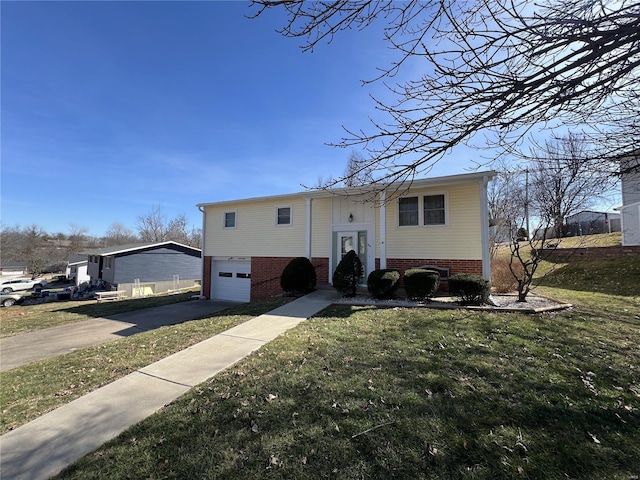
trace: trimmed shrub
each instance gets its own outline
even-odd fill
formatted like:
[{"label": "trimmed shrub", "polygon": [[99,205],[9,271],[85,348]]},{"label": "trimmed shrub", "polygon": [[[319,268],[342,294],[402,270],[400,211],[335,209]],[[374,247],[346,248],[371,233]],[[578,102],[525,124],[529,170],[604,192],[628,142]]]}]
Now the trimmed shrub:
[{"label": "trimmed shrub", "polygon": [[461,305],[481,305],[487,303],[490,295],[490,282],[481,276],[473,274],[456,274],[449,277],[449,292],[453,295],[459,297]]},{"label": "trimmed shrub", "polygon": [[333,285],[337,291],[345,296],[354,296],[361,277],[363,274],[362,264],[358,256],[353,249],[346,254],[344,256],[337,266],[333,276]]},{"label": "trimmed shrub", "polygon": [[415,268],[417,269],[409,269],[404,272],[404,284],[407,297],[413,300],[426,300],[430,299],[434,296],[438,289],[440,281],[440,273],[434,270]]},{"label": "trimmed shrub", "polygon": [[380,299],[389,298],[393,298],[394,294],[397,289],[400,276],[400,272],[392,269],[379,269],[371,272],[367,279],[367,285],[369,293],[375,298]]},{"label": "trimmed shrub", "polygon": [[309,259],[305,257],[298,257],[291,260],[282,272],[280,279],[280,283],[283,290],[288,293],[299,293],[306,294],[311,292],[315,289],[317,279],[315,269],[313,265]]}]

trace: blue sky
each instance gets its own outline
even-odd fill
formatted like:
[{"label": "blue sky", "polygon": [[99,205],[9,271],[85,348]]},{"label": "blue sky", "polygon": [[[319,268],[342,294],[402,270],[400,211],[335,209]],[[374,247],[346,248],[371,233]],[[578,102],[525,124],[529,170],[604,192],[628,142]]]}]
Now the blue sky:
[{"label": "blue sky", "polygon": [[[114,221],[135,229],[136,218],[159,205],[169,219],[184,213],[191,224],[199,227],[202,219],[195,205],[200,203],[296,192],[325,178],[342,175],[351,151],[324,145],[341,139],[343,126],[368,129],[368,117],[376,113],[369,95],[384,95],[383,85],[362,86],[360,80],[375,77],[375,66],[385,65],[390,53],[375,30],[345,33],[310,53],[301,53],[300,41],[284,38],[274,31],[285,24],[284,12],[277,10],[253,20],[246,18],[252,12],[246,2],[81,2],[1,2],[1,8],[1,181],[2,225],[38,225],[51,233],[69,233],[72,225],[87,227],[90,235],[101,236]],[[431,175],[463,173],[472,163],[468,153],[441,161]]]}]

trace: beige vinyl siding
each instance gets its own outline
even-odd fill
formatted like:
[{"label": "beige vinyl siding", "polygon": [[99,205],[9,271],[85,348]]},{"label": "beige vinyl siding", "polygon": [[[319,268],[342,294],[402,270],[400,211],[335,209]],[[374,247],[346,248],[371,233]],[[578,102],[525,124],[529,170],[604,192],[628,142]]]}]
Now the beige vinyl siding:
[{"label": "beige vinyl siding", "polygon": [[[211,256],[304,256],[306,239],[306,207],[304,197],[248,202],[230,203],[220,206],[206,206],[206,244],[204,248],[204,255]],[[276,208],[291,206],[292,225],[280,226],[276,225]],[[224,212],[236,211],[236,228],[224,228]]]},{"label": "beige vinyl siding", "polygon": [[422,209],[422,196],[444,193],[446,197],[446,217],[447,225],[441,226],[423,226],[421,217],[421,226],[398,226],[398,204],[397,199],[387,204],[387,258],[478,259],[482,259],[482,249],[480,215],[480,184],[475,184],[429,189],[420,189],[412,190],[410,196],[417,196],[421,199],[418,207]]},{"label": "beige vinyl siding", "polygon": [[312,249],[311,253],[312,257],[329,257],[330,241],[330,232],[331,198],[317,198],[312,200]]}]

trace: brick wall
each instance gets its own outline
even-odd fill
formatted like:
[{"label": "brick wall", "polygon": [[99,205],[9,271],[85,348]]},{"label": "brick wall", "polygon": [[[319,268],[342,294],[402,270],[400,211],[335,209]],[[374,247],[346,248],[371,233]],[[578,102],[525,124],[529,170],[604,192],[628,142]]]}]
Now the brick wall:
[{"label": "brick wall", "polygon": [[401,273],[410,268],[419,267],[429,265],[448,268],[450,269],[450,275],[461,273],[469,273],[482,275],[482,260],[464,260],[442,259],[387,259],[387,268],[399,270]]},{"label": "brick wall", "polygon": [[566,248],[562,248],[550,250],[548,249],[542,251],[543,259],[560,260],[590,258],[603,258],[636,255],[640,255],[640,246],[613,246],[609,247]]},{"label": "brick wall", "polygon": [[[294,257],[251,257],[251,300],[257,300],[266,298],[283,293],[280,284],[280,277],[285,267]],[[318,284],[325,284],[328,277],[329,262],[328,258],[312,258],[312,263],[316,270]]]},{"label": "brick wall", "polygon": [[329,269],[330,271],[329,262],[329,258],[325,257],[312,257],[312,263],[315,267],[317,279],[317,285],[329,285]]},{"label": "brick wall", "polygon": [[201,292],[207,300],[211,298],[211,286],[212,264],[212,256],[205,256],[203,260],[203,275]]},{"label": "brick wall", "polygon": [[[468,273],[482,275],[482,260],[465,260],[443,259],[387,259],[387,268],[398,270],[402,274],[408,269],[417,267],[430,266],[449,268],[449,274],[452,275],[462,273]],[[446,282],[441,281],[440,290],[448,290],[448,286]],[[400,281],[400,286],[403,286],[402,277]],[[379,265],[378,259],[376,259],[376,265]]]}]

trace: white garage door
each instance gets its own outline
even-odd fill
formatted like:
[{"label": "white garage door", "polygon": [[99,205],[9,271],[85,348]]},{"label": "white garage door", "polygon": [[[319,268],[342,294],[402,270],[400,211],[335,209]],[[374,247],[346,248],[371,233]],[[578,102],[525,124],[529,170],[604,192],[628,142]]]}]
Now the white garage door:
[{"label": "white garage door", "polygon": [[222,261],[214,261],[212,272],[212,298],[216,299],[246,302],[250,301],[251,281],[251,265],[250,261],[226,260]]}]

